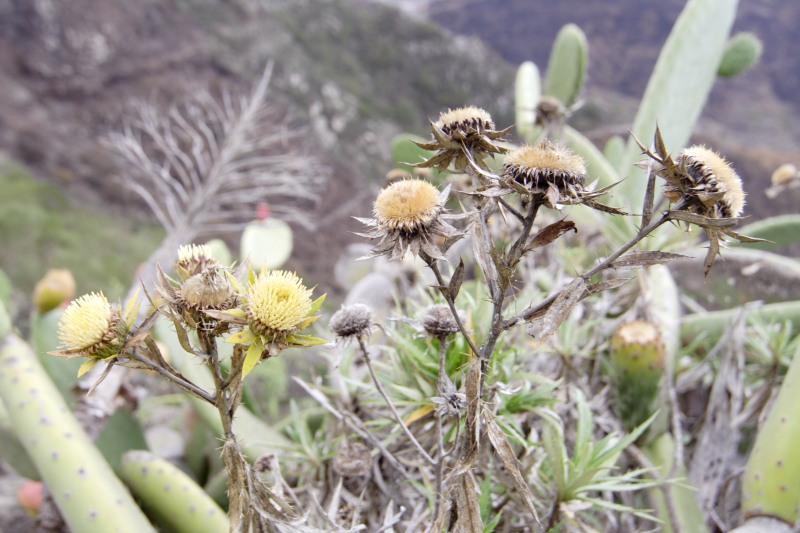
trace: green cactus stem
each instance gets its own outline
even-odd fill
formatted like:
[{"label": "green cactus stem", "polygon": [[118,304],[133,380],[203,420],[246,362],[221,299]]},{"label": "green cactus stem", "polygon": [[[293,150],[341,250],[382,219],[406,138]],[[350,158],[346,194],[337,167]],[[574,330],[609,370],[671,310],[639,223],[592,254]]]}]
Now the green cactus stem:
[{"label": "green cactus stem", "polygon": [[541,81],[538,67],[533,62],[527,61],[520,65],[517,71],[515,81],[515,115],[517,134],[527,143],[533,143],[536,138],[535,127],[536,111],[541,95]]},{"label": "green cactus stem", "polygon": [[67,524],[73,533],[155,533],[154,529],[71,412],[28,345],[14,335],[8,335],[0,344],[0,397],[6,406],[13,427],[51,493]]},{"label": "green cactus stem", "polygon": [[[702,335],[709,344],[715,343],[741,312],[741,307],[727,310],[690,314],[682,317],[681,332],[682,338],[690,340]],[[750,312],[750,317],[769,322],[790,320],[796,328],[800,327],[800,301],[791,301],[764,305]]]},{"label": "green cactus stem", "polygon": [[726,46],[723,57],[717,72],[718,76],[728,78],[737,76],[742,74],[757,64],[763,52],[763,45],[760,39],[755,35],[748,32],[742,32],[737,34],[729,40]]},{"label": "green cactus stem", "polygon": [[566,106],[570,107],[578,101],[585,83],[588,64],[588,47],[586,37],[582,30],[574,24],[566,24],[559,32],[553,45],[548,65],[545,84],[544,94],[556,97]]},{"label": "green cactus stem", "polygon": [[121,466],[121,476],[131,489],[147,512],[157,523],[162,524],[172,533],[225,533],[229,531],[229,522],[225,513],[210,496],[185,473],[167,461],[149,452],[140,450],[133,450],[123,454]]},{"label": "green cactus stem", "polygon": [[616,331],[611,341],[610,360],[615,378],[618,404],[621,418],[627,430],[631,430],[646,421],[656,410],[656,401],[664,373],[666,348],[660,332],[654,324],[644,321],[635,321],[623,325]]},{"label": "green cactus stem", "polygon": [[793,526],[800,517],[800,456],[797,452],[797,447],[800,440],[800,418],[797,413],[798,397],[800,397],[800,348],[797,348],[780,390],[769,414],[759,430],[742,478],[742,513],[745,518],[764,516],[780,519]]},{"label": "green cactus stem", "polygon": [[734,246],[739,246],[746,248],[766,249],[767,250],[782,247],[800,241],[800,215],[796,214],[787,214],[768,218],[742,226],[736,232],[756,238],[765,239],[772,242],[740,243],[737,241],[733,241]]}]

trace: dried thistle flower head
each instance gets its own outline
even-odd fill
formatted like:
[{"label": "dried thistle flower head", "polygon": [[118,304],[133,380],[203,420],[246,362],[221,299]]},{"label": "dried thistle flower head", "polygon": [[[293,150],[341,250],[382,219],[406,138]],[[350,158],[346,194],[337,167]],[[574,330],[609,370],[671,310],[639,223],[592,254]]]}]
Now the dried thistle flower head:
[{"label": "dried thistle flower head", "polygon": [[483,160],[488,156],[498,153],[503,153],[505,149],[496,144],[511,128],[497,131],[489,113],[478,107],[471,106],[455,109],[451,109],[442,113],[436,122],[431,122],[431,127],[433,139],[430,143],[417,143],[423,149],[436,151],[435,155],[428,160],[416,166],[423,167],[435,167],[446,171],[452,162],[456,170],[463,171],[469,163],[473,163],[482,169],[489,170]]},{"label": "dried thistle flower head", "polygon": [[566,148],[555,145],[547,141],[534,145],[524,145],[508,153],[504,162],[503,176],[534,190],[546,190],[552,184],[561,191],[577,196],[577,190],[570,191],[570,188],[582,187],[585,181],[586,167],[583,158]]},{"label": "dried thistle flower head", "polygon": [[555,128],[560,129],[565,123],[568,117],[569,111],[559,99],[550,95],[542,95],[535,109],[536,124],[548,130]]},{"label": "dried thistle flower head", "polygon": [[65,310],[59,324],[58,333],[64,352],[53,352],[57,355],[67,357],[89,356],[103,358],[118,354],[124,344],[126,329],[122,321],[118,310],[111,306],[105,296],[101,293],[91,293],[74,300]]},{"label": "dried thistle flower head", "polygon": [[222,309],[230,307],[234,295],[233,288],[222,269],[215,268],[194,275],[181,284],[179,291],[186,306],[197,310],[210,309]]},{"label": "dried thistle flower head", "polygon": [[212,255],[211,249],[206,245],[189,244],[181,246],[178,251],[178,258],[175,264],[176,273],[184,280],[209,268],[218,264]]},{"label": "dried thistle flower head", "polygon": [[375,218],[381,226],[393,231],[401,230],[408,232],[413,232],[430,225],[434,218],[442,211],[443,207],[440,202],[438,189],[427,181],[416,179],[398,181],[383,189],[379,194],[374,204],[373,214]]},{"label": "dried thistle flower head", "polygon": [[592,191],[586,189],[584,185],[586,180],[586,164],[582,157],[570,150],[545,140],[537,145],[523,145],[507,153],[499,183],[494,186],[507,193],[516,192],[520,193],[524,205],[534,200],[542,202],[551,207],[556,208],[563,204],[567,205],[580,203],[599,210],[615,214],[624,214],[621,210],[595,202],[594,198],[606,193],[610,187]]},{"label": "dried thistle flower head", "polygon": [[348,339],[354,337],[361,337],[369,334],[373,322],[372,309],[367,305],[360,303],[356,303],[340,308],[331,318],[329,324],[330,329],[341,339]]},{"label": "dried thistle flower head", "polygon": [[676,177],[668,178],[664,190],[665,196],[673,203],[684,202],[684,208],[688,211],[712,218],[728,218],[737,217],[742,213],[745,203],[745,196],[740,178],[729,163],[717,153],[703,146],[695,145],[684,149],[676,161],[678,168],[684,170]]},{"label": "dried thistle flower head", "polygon": [[684,149],[679,157],[674,160],[667,151],[661,132],[657,128],[654,141],[655,152],[649,150],[636,140],[645,155],[656,161],[652,171],[666,181],[664,190],[665,197],[675,204],[667,214],[670,220],[679,220],[702,227],[709,239],[709,246],[704,265],[707,276],[726,236],[732,237],[743,242],[763,242],[763,239],[757,239],[738,234],[732,230],[745,205],[745,194],[743,190],[741,180],[728,162],[717,153],[703,146],[694,146]]},{"label": "dried thistle flower head", "polygon": [[[437,304],[429,307],[422,321],[422,325],[425,331],[430,335],[439,339],[443,339],[459,331],[458,325],[448,305],[442,304]],[[459,313],[459,318],[463,319],[462,313]]]},{"label": "dried thistle flower head", "polygon": [[783,164],[776,169],[771,176],[771,182],[773,186],[783,185],[789,182],[800,178],[800,172],[796,166],[792,164]]},{"label": "dried thistle flower head", "polygon": [[[442,254],[450,245],[463,236],[463,232],[458,231],[446,221],[451,218],[444,206],[449,193],[449,188],[441,193],[429,182],[418,179],[409,179],[392,183],[380,192],[375,202],[373,210],[374,219],[357,219],[370,228],[370,232],[362,235],[372,239],[381,238],[380,242],[371,252],[370,257],[387,254],[392,259],[401,259],[409,249],[415,255],[425,254],[429,257],[439,259],[443,258]],[[435,242],[436,236],[445,238],[442,244]]]},{"label": "dried thistle flower head", "polygon": [[264,335],[284,335],[298,329],[308,316],[312,307],[311,290],[306,287],[298,276],[292,272],[277,270],[272,271],[263,271],[257,276],[255,281],[248,289],[246,302],[246,309],[250,325],[254,332]]}]

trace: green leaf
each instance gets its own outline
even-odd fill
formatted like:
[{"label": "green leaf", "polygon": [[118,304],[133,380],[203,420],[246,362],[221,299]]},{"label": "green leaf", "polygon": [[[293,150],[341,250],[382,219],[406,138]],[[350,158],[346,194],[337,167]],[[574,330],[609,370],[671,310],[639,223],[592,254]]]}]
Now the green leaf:
[{"label": "green leaf", "polygon": [[[660,128],[667,146],[671,151],[678,151],[685,146],[700,115],[713,85],[716,75],[737,10],[738,0],[689,0],[677,20],[660,54],[649,81],[632,129],[632,135],[646,143],[653,139],[657,123]],[[641,158],[641,151],[632,137],[628,143],[626,158],[622,170],[623,175],[630,168],[630,178],[620,185],[630,206],[637,206],[643,197],[646,184],[643,170],[630,167]]]},{"label": "green leaf", "polygon": [[329,341],[311,336],[294,334],[296,335],[290,335],[285,338],[288,343],[309,347],[325,344]]},{"label": "green leaf", "polygon": [[310,309],[309,316],[319,312],[327,297],[327,292],[312,302],[311,311]]},{"label": "green leaf", "polygon": [[247,377],[247,376],[258,363],[261,359],[261,355],[264,349],[264,345],[259,342],[253,342],[247,351],[243,365],[242,374],[243,378]]},{"label": "green leaf", "polygon": [[92,358],[87,360],[82,364],[78,370],[77,377],[79,378],[81,377],[95,367],[100,360],[100,359],[96,358]]},{"label": "green leaf", "polygon": [[256,339],[257,337],[253,332],[248,329],[230,336],[226,339],[225,343],[236,344],[245,344],[250,342]]}]

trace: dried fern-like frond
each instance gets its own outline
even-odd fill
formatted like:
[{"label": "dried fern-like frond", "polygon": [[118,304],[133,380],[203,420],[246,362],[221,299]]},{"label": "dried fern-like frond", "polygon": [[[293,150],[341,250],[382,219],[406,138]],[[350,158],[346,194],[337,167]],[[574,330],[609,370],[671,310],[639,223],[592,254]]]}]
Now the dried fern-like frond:
[{"label": "dried fern-like frond", "polygon": [[124,185],[143,199],[168,233],[157,259],[163,264],[169,264],[173,258],[165,255],[178,244],[190,242],[202,236],[240,229],[255,216],[257,203],[268,203],[274,216],[310,229],[314,226],[310,213],[318,202],[328,171],[305,148],[303,131],[277,119],[279,113],[267,103],[268,87],[272,71],[271,62],[249,96],[236,98],[226,91],[217,100],[208,92],[199,92],[186,101],[163,112],[145,101],[134,104],[134,114],[121,131],[109,134],[102,141],[122,159],[120,177]]}]

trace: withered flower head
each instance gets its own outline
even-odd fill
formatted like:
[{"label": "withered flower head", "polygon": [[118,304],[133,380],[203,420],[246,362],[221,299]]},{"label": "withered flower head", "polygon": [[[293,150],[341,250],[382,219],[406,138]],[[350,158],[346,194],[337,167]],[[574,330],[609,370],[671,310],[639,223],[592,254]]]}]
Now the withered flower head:
[{"label": "withered flower head", "polygon": [[[183,265],[189,267],[178,271],[178,281],[170,280],[160,269],[158,291],[171,311],[168,316],[177,319],[190,328],[222,334],[227,330],[227,324],[209,315],[208,312],[226,310],[234,307],[238,303],[238,298],[226,273],[227,269],[214,263],[206,262],[198,272],[185,278],[183,276],[202,264],[198,262],[193,264],[186,260]],[[176,263],[176,269],[182,268]]]},{"label": "withered flower head", "polygon": [[[430,335],[437,338],[442,339],[458,332],[459,328],[457,323],[448,305],[442,304],[429,306],[422,321],[422,325],[425,331]],[[463,324],[463,317],[460,312],[460,317]]]},{"label": "withered flower head", "polygon": [[369,334],[372,323],[372,310],[369,306],[360,303],[356,303],[342,307],[330,319],[329,326],[334,333],[341,339],[358,338]]},{"label": "withered flower head", "polygon": [[80,297],[72,302],[64,312],[58,326],[58,334],[65,351],[55,352],[50,352],[54,355],[65,357],[79,357],[106,358],[119,354],[125,342],[129,328],[123,320],[118,309],[110,304],[102,293],[92,293]]},{"label": "withered flower head", "polygon": [[[463,232],[458,231],[446,221],[452,218],[444,207],[450,188],[441,193],[429,182],[417,179],[409,179],[392,183],[380,192],[374,204],[373,219],[357,219],[370,228],[370,232],[362,235],[372,239],[381,238],[380,242],[371,252],[370,257],[387,254],[392,259],[401,259],[409,249],[415,255],[424,254],[432,258],[443,259],[442,253],[448,249],[454,242],[463,236]],[[442,237],[443,243],[436,242],[436,236]]]},{"label": "withered flower head", "polygon": [[704,146],[697,145],[684,149],[676,161],[678,168],[684,170],[673,174],[672,179],[668,178],[664,190],[665,195],[673,204],[684,200],[684,208],[688,211],[712,218],[728,218],[737,217],[742,213],[745,202],[745,196],[740,178],[729,163],[720,155]]},{"label": "withered flower head", "polygon": [[613,185],[596,190],[590,190],[585,187],[586,175],[586,164],[582,157],[570,150],[545,140],[537,145],[523,145],[507,153],[500,178],[489,190],[498,189],[501,194],[516,192],[520,194],[523,206],[533,201],[539,202],[557,209],[560,205],[583,204],[595,209],[615,214],[625,214],[618,209],[598,203],[593,199],[606,193]]},{"label": "withered flower head", "polygon": [[510,152],[506,156],[502,176],[507,179],[512,179],[532,190],[546,191],[549,187],[554,186],[561,192],[570,196],[577,197],[585,182],[586,167],[584,161],[581,157],[570,150],[553,144],[547,140],[537,145],[524,145]]},{"label": "withered flower head", "polygon": [[661,132],[657,128],[654,142],[655,152],[651,151],[638,142],[644,153],[655,161],[653,172],[665,180],[664,195],[674,205],[667,215],[670,220],[679,220],[702,227],[709,239],[709,248],[705,260],[705,272],[707,276],[726,236],[732,237],[743,242],[758,242],[763,240],[740,235],[732,230],[743,210],[745,203],[745,194],[743,190],[741,180],[728,162],[717,153],[703,146],[694,146],[684,149],[678,157],[673,160],[666,148]]},{"label": "withered flower head", "polygon": [[178,258],[175,264],[175,272],[184,280],[209,268],[219,263],[213,258],[210,248],[206,245],[189,244],[181,246],[178,251]]},{"label": "withered flower head", "polygon": [[431,122],[431,126],[433,138],[431,142],[418,144],[424,149],[436,151],[435,155],[428,160],[416,166],[423,167],[435,167],[445,171],[449,169],[450,164],[454,162],[455,170],[463,171],[471,161],[484,170],[489,170],[484,161],[485,157],[498,153],[502,153],[506,150],[496,144],[511,129],[495,130],[495,126],[489,113],[478,107],[471,106],[455,109],[451,109],[442,113],[436,122]]},{"label": "withered flower head", "polygon": [[542,95],[539,102],[536,107],[535,113],[536,117],[536,124],[545,128],[558,128],[564,125],[568,117],[569,111],[558,98],[548,95]]}]

